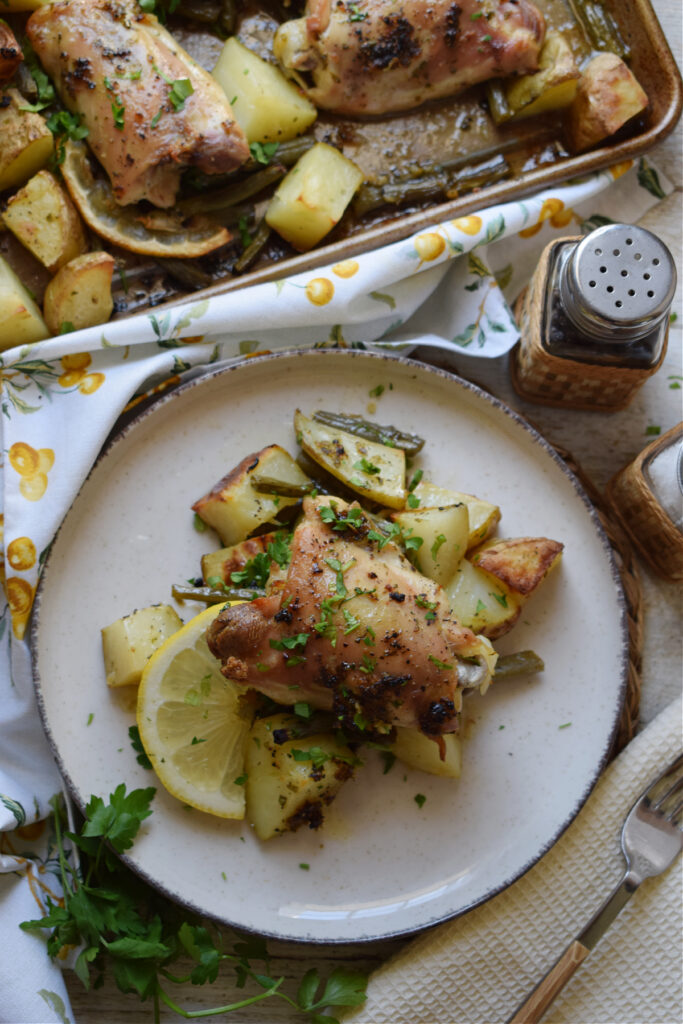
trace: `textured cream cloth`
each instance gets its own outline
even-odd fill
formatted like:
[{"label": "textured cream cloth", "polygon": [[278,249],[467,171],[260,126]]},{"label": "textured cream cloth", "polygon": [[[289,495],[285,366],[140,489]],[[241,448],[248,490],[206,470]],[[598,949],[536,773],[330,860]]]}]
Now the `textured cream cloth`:
[{"label": "textured cream cloth", "polygon": [[[345,1024],[493,1024],[506,1020],[584,925],[620,879],[625,867],[619,843],[624,817],[641,791],[681,749],[682,707],[680,699],[673,702],[634,739],[604,773],[580,814],[552,849],[516,883],[480,907],[419,937],[371,976],[366,1005],[342,1018]],[[645,881],[546,1014],[543,1024],[679,1024],[683,1018],[682,983],[682,858],[666,874]]]}]

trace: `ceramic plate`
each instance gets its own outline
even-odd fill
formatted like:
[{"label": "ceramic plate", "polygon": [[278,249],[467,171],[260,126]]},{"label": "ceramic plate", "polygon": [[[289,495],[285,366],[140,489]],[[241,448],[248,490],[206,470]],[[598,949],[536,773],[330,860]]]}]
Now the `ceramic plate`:
[{"label": "ceramic plate", "polygon": [[[581,807],[607,758],[625,688],[627,653],[623,599],[610,548],[582,490],[550,447],[513,412],[462,380],[410,360],[350,351],[307,351],[254,359],[196,380],[157,403],[115,438],[97,463],[65,519],[51,551],[41,583],[33,633],[37,693],[45,726],[64,776],[81,808],[92,794],[107,796],[122,780],[129,788],[154,784],[154,777],[137,764],[127,732],[134,719],[134,696],[106,689],[100,643],[100,628],[136,608],[170,600],[170,584],[198,575],[200,554],[219,543],[212,534],[195,532],[189,505],[244,456],[274,441],[296,451],[292,411],[325,408],[357,412],[419,432],[428,440],[419,461],[429,479],[494,501],[502,507],[501,536],[542,535],[565,542],[564,562],[527,606],[513,632],[497,644],[501,652],[532,647],[545,659],[545,673],[495,685],[484,698],[470,698],[462,778],[455,783],[395,765],[386,776],[376,751],[337,797],[322,831],[303,831],[261,844],[245,824],[221,820],[186,808],[159,787],[150,816],[127,859],[133,868],[170,897],[224,922],[281,938],[328,942],[374,939],[411,931],[464,912],[509,885],[550,847]],[[187,620],[201,608],[185,605],[180,614]],[[378,384],[385,387],[380,399],[369,395]]]}]

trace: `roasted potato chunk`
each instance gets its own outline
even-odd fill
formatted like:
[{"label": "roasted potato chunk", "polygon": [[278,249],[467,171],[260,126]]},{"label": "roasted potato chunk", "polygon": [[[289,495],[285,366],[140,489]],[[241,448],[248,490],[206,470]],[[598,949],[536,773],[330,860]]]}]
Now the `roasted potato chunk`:
[{"label": "roasted potato chunk", "polygon": [[489,536],[500,519],[501,513],[499,507],[489,502],[469,494],[455,491],[435,485],[423,478],[414,489],[413,493],[420,501],[420,507],[444,506],[462,504],[467,506],[469,517],[469,533],[467,543],[468,550],[478,545]]},{"label": "roasted potato chunk", "polygon": [[39,308],[25,287],[5,260],[0,255],[0,350],[34,342],[47,338],[50,333],[44,321]]},{"label": "roasted potato chunk", "polygon": [[580,72],[568,42],[559,32],[549,32],[539,55],[539,70],[533,74],[521,76],[512,80],[506,89],[506,98],[514,119],[525,118],[569,106],[575,97],[580,77]]},{"label": "roasted potato chunk", "polygon": [[567,139],[573,152],[582,152],[610,137],[634,117],[647,109],[648,97],[631,71],[619,57],[612,53],[600,53],[587,65],[582,74],[575,99],[569,109],[566,129]]},{"label": "roasted potato chunk", "polygon": [[49,283],[45,292],[43,308],[46,323],[52,334],[90,327],[107,322],[113,310],[113,302],[111,294],[111,284],[115,260],[108,252],[98,251],[79,256],[63,266]]},{"label": "roasted potato chunk", "polygon": [[245,458],[229,473],[215,484],[212,489],[193,504],[192,508],[202,520],[215,529],[225,546],[237,545],[261,525],[274,521],[280,509],[296,504],[298,499],[258,492],[251,485],[252,474],[256,474],[296,485],[304,485],[311,482],[287,451],[278,445],[273,444]]},{"label": "roasted potato chunk", "polygon": [[263,840],[296,829],[305,824],[310,828],[317,828],[322,824],[324,809],[336,795],[341,786],[353,773],[354,756],[348,747],[326,734],[301,736],[301,720],[286,713],[256,720],[247,740],[245,765],[247,777],[247,815],[258,837]]},{"label": "roasted potato chunk", "polygon": [[167,605],[160,604],[141,609],[119,619],[101,630],[103,653],[107,685],[113,688],[139,684],[142,673],[151,655],[174,633],[184,624],[174,609]]},{"label": "roasted potato chunk", "polygon": [[409,766],[433,775],[451,778],[460,778],[462,765],[462,746],[460,737],[453,733],[444,734],[437,741],[416,729],[397,727],[395,740],[389,744],[391,750],[401,762]]},{"label": "roasted potato chunk", "polygon": [[29,180],[25,186],[9,199],[3,218],[5,224],[45,267],[53,272],[86,251],[87,244],[81,220],[67,193],[49,171],[41,170]]},{"label": "roasted potato chunk", "polygon": [[443,507],[421,508],[391,513],[391,518],[400,525],[403,532],[410,531],[409,536],[422,538],[422,544],[415,551],[415,564],[421,573],[443,586],[453,577],[467,549],[469,530],[469,515],[467,506],[462,503]]},{"label": "roasted potato chunk", "polygon": [[304,132],[316,120],[317,112],[315,107],[292,82],[287,79],[277,67],[263,60],[232,36],[226,42],[212,73],[228,98],[238,122],[250,142],[285,142]]},{"label": "roasted potato chunk", "polygon": [[396,509],[402,509],[406,500],[405,473],[405,452],[399,448],[392,448],[322,424],[304,415],[298,409],[293,420],[298,441],[303,451],[336,478],[343,482],[347,487],[369,499]]},{"label": "roasted potato chunk", "polygon": [[270,532],[246,539],[239,543],[210,552],[203,556],[201,560],[202,575],[205,585],[211,585],[210,581],[220,580],[225,583],[232,583],[231,573],[241,571],[247,562],[262,554],[267,553],[268,547],[277,537],[277,532]]},{"label": "roasted potato chunk", "polygon": [[43,167],[53,152],[53,137],[44,118],[37,113],[20,109],[26,106],[26,102],[17,89],[7,89],[2,96],[9,100],[6,106],[0,107],[0,137],[2,141],[0,148],[0,191],[22,184]]},{"label": "roasted potato chunk", "polygon": [[460,564],[454,577],[445,587],[451,610],[459,623],[490,639],[494,639],[507,633],[514,625],[521,613],[521,602],[493,576],[476,567],[465,558]]},{"label": "roasted potato chunk", "polygon": [[336,149],[324,143],[317,143],[304,154],[279,185],[266,211],[266,223],[299,251],[307,251],[313,247],[337,224],[364,178],[363,172]]},{"label": "roasted potato chunk", "polygon": [[563,548],[561,543],[545,538],[515,538],[488,542],[469,556],[472,564],[494,576],[510,590],[523,597],[528,597],[540,584],[552,569],[559,564]]}]

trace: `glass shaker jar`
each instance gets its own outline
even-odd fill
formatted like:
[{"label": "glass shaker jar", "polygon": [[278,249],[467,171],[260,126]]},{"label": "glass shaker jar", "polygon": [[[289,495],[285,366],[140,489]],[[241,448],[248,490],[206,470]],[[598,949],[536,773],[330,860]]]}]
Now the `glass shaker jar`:
[{"label": "glass shaker jar", "polygon": [[669,313],[676,286],[676,269],[670,252],[661,240],[642,227],[611,223],[585,236],[556,239],[545,248],[530,284],[518,300],[515,310],[522,337],[511,359],[512,384],[522,397],[539,403],[580,409],[617,410],[626,407],[645,380],[658,369],[665,355],[668,333]]}]

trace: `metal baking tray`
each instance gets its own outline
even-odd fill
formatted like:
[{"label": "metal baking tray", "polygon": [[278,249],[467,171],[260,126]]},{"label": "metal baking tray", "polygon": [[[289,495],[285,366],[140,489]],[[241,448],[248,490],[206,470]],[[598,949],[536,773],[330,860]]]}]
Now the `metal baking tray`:
[{"label": "metal baking tray", "polygon": [[[225,276],[225,263],[215,262],[211,269],[216,283],[191,292],[193,299],[203,299],[322,266],[398,241],[418,230],[492,204],[511,201],[567,179],[583,176],[600,168],[641,156],[675,128],[683,102],[683,81],[649,0],[603,0],[630,52],[630,66],[651,100],[645,118],[630,127],[630,134],[576,157],[563,150],[561,121],[557,115],[547,115],[496,128],[486,110],[482,86],[456,97],[393,116],[368,120],[354,120],[321,112],[313,130],[318,139],[336,142],[371,178],[403,163],[437,163],[452,155],[471,154],[474,165],[484,152],[502,145],[513,172],[511,177],[447,201],[400,208],[385,208],[358,222],[345,217],[326,244],[299,255],[275,238],[260,264],[239,276]],[[189,293],[151,261],[120,252],[114,253],[125,261],[125,273],[114,279],[115,317],[130,316],[153,307],[178,305]],[[534,0],[545,15],[548,26],[559,29],[567,36],[578,58],[586,58],[592,50],[571,11],[571,0]],[[238,32],[250,47],[265,56],[276,21],[260,0],[247,0]],[[221,40],[183,24],[170,27],[181,43],[205,66],[212,67],[222,47]],[[17,264],[24,256],[16,251],[5,254],[39,298],[46,282],[21,272]]]}]

